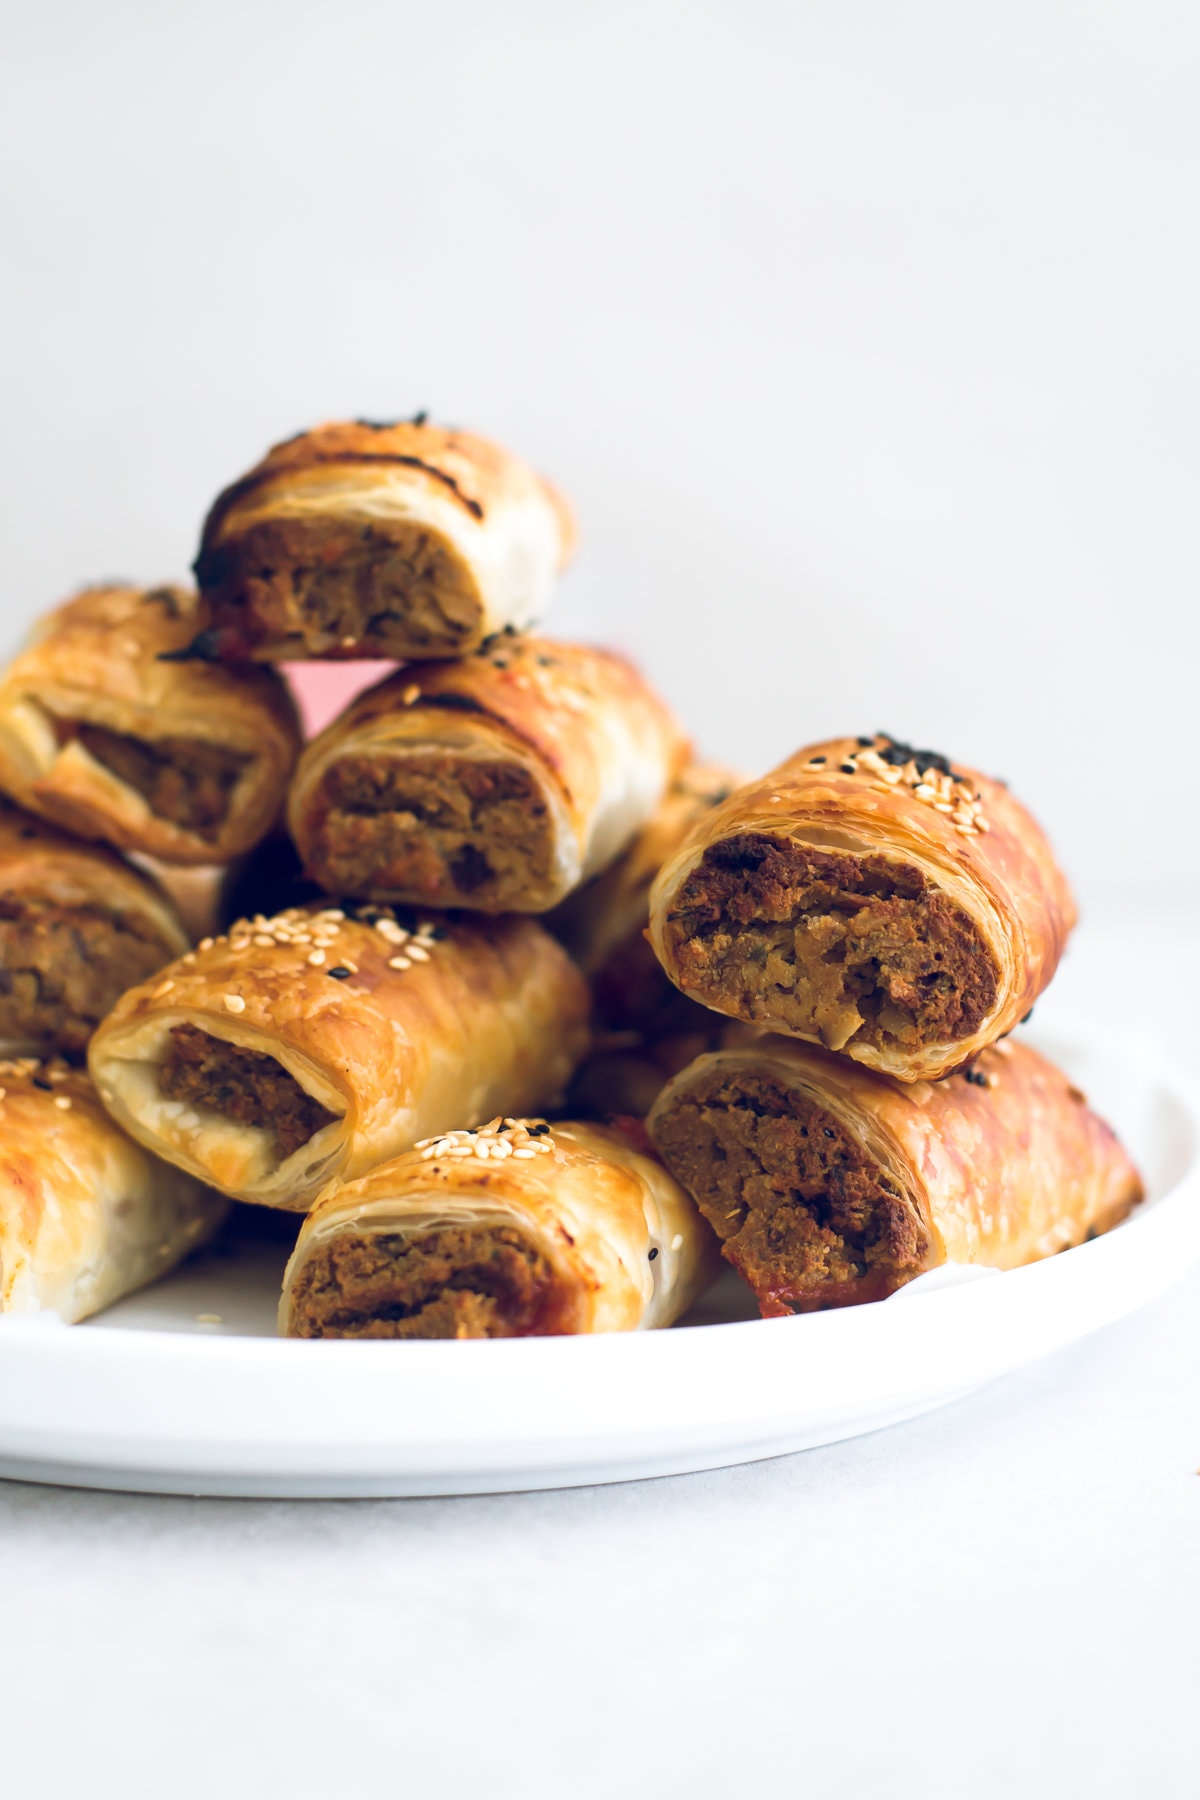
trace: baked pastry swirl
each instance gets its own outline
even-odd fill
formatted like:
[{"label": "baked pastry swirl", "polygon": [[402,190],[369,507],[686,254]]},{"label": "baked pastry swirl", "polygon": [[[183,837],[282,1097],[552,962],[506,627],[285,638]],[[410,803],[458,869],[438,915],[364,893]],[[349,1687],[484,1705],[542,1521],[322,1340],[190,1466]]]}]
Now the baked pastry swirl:
[{"label": "baked pastry swirl", "polygon": [[531,637],[500,641],[464,659],[406,667],[360,696],[305,749],[289,797],[288,824],[307,870],[328,891],[493,912],[544,912],[618,855],[653,814],[687,754],[686,739],[666,706],[625,659],[606,651]]},{"label": "baked pastry swirl", "polygon": [[61,1052],[71,1056],[82,1054],[94,1029],[126,989],[144,980],[188,949],[188,940],[176,911],[156,884],[109,850],[75,840],[0,798],[0,1054]]},{"label": "baked pastry swirl", "polygon": [[576,528],[563,496],[516,456],[476,435],[427,423],[421,414],[414,421],[331,423],[274,446],[260,463],[217,497],[205,524],[194,573],[210,611],[210,634],[203,641],[211,654],[268,661],[314,657],[436,658],[466,654],[498,630],[526,627],[542,612],[556,576],[573,551]]},{"label": "baked pastry swirl", "polygon": [[0,1313],[53,1312],[70,1324],[89,1316],[127,1293],[160,1277],[213,1233],[228,1210],[228,1202],[199,1183],[155,1160],[118,1130],[100,1102],[87,1075],[60,1062],[26,1058],[0,1062]]},{"label": "baked pastry swirl", "polygon": [[394,1338],[484,1338],[650,1329],[670,1325],[710,1283],[720,1264],[715,1238],[686,1194],[660,1164],[638,1129],[496,1117],[479,1131],[455,1130],[384,1164],[357,1181],[328,1188],[305,1221],[283,1281],[280,1333],[305,1337]]},{"label": "baked pastry swirl", "polygon": [[345,904],[243,920],[123,997],[91,1041],[91,1071],[117,1121],[152,1151],[236,1198],[303,1211],[331,1178],[351,1179],[434,1131],[481,1121],[501,1109],[529,1110],[555,1104],[585,1046],[587,1005],[586,985],[557,943],[532,920],[465,921],[398,917],[391,908]]},{"label": "baked pastry swirl", "polygon": [[273,670],[215,668],[202,662],[170,660],[193,640],[198,625],[197,596],[182,589],[113,586],[88,589],[45,617],[28,647],[0,678],[0,786],[26,807],[84,836],[177,864],[221,864],[253,847],[276,819],[299,747],[299,727],[287,687]]},{"label": "baked pastry swirl", "polygon": [[753,1288],[765,1317],[882,1299],[919,1274],[948,1261],[1010,1269],[1084,1242],[1116,1225],[1143,1196],[1139,1175],[1118,1141],[1062,1073],[1025,1043],[1006,1040],[983,1052],[971,1069],[937,1083],[904,1083],[797,1040],[766,1036],[700,1057],[663,1089],[646,1123],[669,1168],[691,1193],[721,1238],[723,1254]]},{"label": "baked pastry swirl", "polygon": [[732,1017],[815,1042],[908,1080],[934,1079],[967,1062],[1024,1017],[1052,978],[1076,915],[1070,891],[1041,829],[1001,783],[881,735],[833,739],[802,750],[765,778],[742,789],[699,822],[655,882],[651,900],[650,940],[666,972],[685,994]]}]

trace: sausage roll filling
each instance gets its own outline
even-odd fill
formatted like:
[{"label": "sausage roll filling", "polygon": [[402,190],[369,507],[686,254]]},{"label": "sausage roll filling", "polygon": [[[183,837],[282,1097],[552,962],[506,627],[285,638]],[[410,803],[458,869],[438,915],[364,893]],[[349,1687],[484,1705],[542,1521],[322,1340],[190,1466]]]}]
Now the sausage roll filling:
[{"label": "sausage roll filling", "polygon": [[147,979],[169,959],[176,947],[144,919],[108,911],[100,906],[66,907],[48,902],[0,895],[0,1043],[53,1046],[69,1055],[82,1052],[97,1025],[124,991]]},{"label": "sausage roll filling", "polygon": [[574,544],[574,529],[568,508],[557,492],[516,457],[480,438],[420,420],[327,424],[274,447],[260,463],[218,497],[206,522],[195,572],[211,614],[218,654],[263,660],[354,655],[396,659],[462,656],[498,629],[527,625],[543,605]]},{"label": "sausage roll filling", "polygon": [[922,1270],[930,1254],[929,1236],[918,1216],[903,1206],[897,1186],[831,1112],[752,1065],[731,1072],[716,1066],[664,1113],[655,1126],[657,1139],[676,1177],[695,1195],[721,1240],[724,1255],[758,1293],[782,1291],[792,1306],[843,1304],[882,1298]]},{"label": "sausage roll filling", "polygon": [[534,1241],[512,1225],[442,1226],[415,1238],[398,1233],[331,1237],[320,1243],[303,1265],[291,1298],[291,1333],[300,1337],[417,1338],[488,1338],[556,1334],[553,1267]]},{"label": "sausage roll filling", "polygon": [[581,883],[611,864],[652,817],[686,754],[686,743],[669,711],[626,660],[603,650],[527,637],[503,642],[457,662],[411,665],[363,694],[305,749],[289,799],[288,822],[308,872],[328,891],[491,912],[545,912]]},{"label": "sausage roll filling", "polygon": [[348,893],[404,887],[469,901],[487,899],[496,911],[518,902],[530,883],[541,887],[553,878],[555,852],[553,819],[532,772],[516,763],[417,754],[401,759],[354,757],[332,764],[322,783],[320,810],[310,850],[327,886]]},{"label": "sausage roll filling", "polygon": [[975,1033],[996,1002],[997,965],[972,918],[908,862],[811,848],[791,840],[748,832],[711,845],[676,897],[672,939],[682,984],[738,1017],[814,1037],[838,1051],[850,1041],[883,1049],[958,1041]]},{"label": "sausage roll filling", "polygon": [[317,1100],[269,1053],[234,1046],[188,1023],[171,1028],[170,1047],[159,1069],[159,1087],[167,1098],[191,1108],[223,1115],[237,1123],[255,1127],[273,1135],[276,1161],[284,1161],[337,1116]]},{"label": "sausage roll filling", "polygon": [[169,737],[151,740],[76,721],[57,719],[54,726],[60,747],[77,740],[90,757],[143,797],[151,813],[205,839],[216,840],[228,816],[233,793],[250,759],[250,755],[193,739]]}]

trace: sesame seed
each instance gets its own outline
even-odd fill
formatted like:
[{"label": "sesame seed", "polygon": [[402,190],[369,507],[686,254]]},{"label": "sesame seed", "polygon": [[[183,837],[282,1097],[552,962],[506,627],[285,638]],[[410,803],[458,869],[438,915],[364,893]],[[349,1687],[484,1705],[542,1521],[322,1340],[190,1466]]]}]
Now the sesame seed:
[{"label": "sesame seed", "polygon": [[256,947],[269,948],[274,947],[275,939],[270,935],[261,933],[254,936],[253,942]]},{"label": "sesame seed", "polygon": [[513,1149],[512,1154],[514,1159],[530,1160],[535,1159],[537,1153],[534,1147],[530,1146],[521,1146]]},{"label": "sesame seed", "polygon": [[406,706],[410,706],[420,698],[421,690],[418,684],[412,683],[404,688],[401,695],[401,701]]},{"label": "sesame seed", "polygon": [[310,966],[319,967],[325,963],[326,958],[325,951],[319,948],[314,950],[307,956],[307,961]]},{"label": "sesame seed", "polygon": [[72,1102],[68,1096],[64,1095],[58,1095],[54,1097],[53,1104],[59,1109],[65,1111],[71,1110]]},{"label": "sesame seed", "polygon": [[342,965],[351,975],[359,973],[359,968],[356,963],[347,958],[345,958]]},{"label": "sesame seed", "polygon": [[659,1254],[659,1250],[657,1246],[650,1248],[648,1255],[648,1260],[651,1261],[655,1260]]},{"label": "sesame seed", "polygon": [[340,640],[340,647],[345,649],[354,648],[358,640],[354,636],[343,636]]},{"label": "sesame seed", "polygon": [[163,997],[174,989],[175,983],[171,978],[164,981],[153,991],[152,998],[157,1000]]},{"label": "sesame seed", "polygon": [[223,1003],[228,1011],[239,1014],[245,1010],[246,1001],[242,996],[227,992],[223,997]]},{"label": "sesame seed", "polygon": [[842,763],[839,767],[841,772],[849,775],[853,775],[857,772],[856,765],[852,762],[847,761]]},{"label": "sesame seed", "polygon": [[344,966],[337,966],[326,971],[330,977],[336,980],[345,980],[350,978],[352,971]]},{"label": "sesame seed", "polygon": [[213,948],[214,944],[214,939],[210,936],[201,940],[198,946],[199,951],[205,952]]},{"label": "sesame seed", "polygon": [[413,967],[411,960],[407,956],[398,955],[389,959],[387,965],[390,969],[397,970],[404,970]]},{"label": "sesame seed", "polygon": [[430,951],[419,942],[411,942],[407,947],[407,954],[414,960],[420,962],[428,962],[430,958]]},{"label": "sesame seed", "polygon": [[190,951],[182,957],[181,961],[185,964],[189,965],[194,964],[196,960],[196,956],[195,952]]},{"label": "sesame seed", "polygon": [[682,1247],[684,1240],[682,1234],[677,1233],[672,1239],[670,1247],[672,1251],[677,1251]]},{"label": "sesame seed", "polygon": [[323,909],[314,916],[319,919],[340,922],[344,921],[346,916],[344,910],[338,909]]}]

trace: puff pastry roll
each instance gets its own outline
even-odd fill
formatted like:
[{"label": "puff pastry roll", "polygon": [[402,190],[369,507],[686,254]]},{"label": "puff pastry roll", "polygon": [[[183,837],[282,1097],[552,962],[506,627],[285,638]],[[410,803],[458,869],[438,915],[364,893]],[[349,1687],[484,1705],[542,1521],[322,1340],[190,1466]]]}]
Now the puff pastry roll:
[{"label": "puff pastry roll", "polygon": [[688,1196],[655,1158],[639,1129],[497,1117],[479,1131],[455,1130],[373,1170],[359,1181],[327,1188],[303,1226],[285,1275],[279,1319],[281,1334],[305,1337],[384,1338],[486,1338],[634,1330],[670,1326],[711,1281],[721,1264],[715,1238]]},{"label": "puff pastry roll", "polygon": [[299,747],[299,724],[286,686],[273,670],[216,668],[201,662],[168,660],[191,642],[197,627],[197,598],[181,589],[113,586],[89,589],[48,615],[25,650],[0,679],[0,785],[22,804],[77,833],[177,864],[220,864],[252,847],[275,821]]},{"label": "puff pastry roll", "polygon": [[87,1075],[64,1064],[30,1059],[0,1062],[0,1314],[49,1311],[72,1323],[95,1313],[127,1293],[160,1277],[214,1232],[228,1209],[228,1202],[190,1178],[156,1161],[118,1130],[99,1101]]},{"label": "puff pastry roll", "polygon": [[288,822],[306,868],[326,890],[485,911],[543,912],[615,858],[652,815],[686,756],[686,743],[671,713],[626,660],[611,652],[536,638],[507,640],[459,661],[407,667],[364,694],[306,748],[290,793]]},{"label": "puff pastry roll", "polygon": [[143,981],[188,949],[188,940],[176,912],[158,886],[107,850],[78,842],[0,799],[0,1056],[29,1051],[81,1054],[96,1025],[127,988]]},{"label": "puff pastry roll", "polygon": [[920,1273],[950,1260],[1006,1269],[1041,1259],[1110,1229],[1143,1197],[1139,1176],[1118,1141],[1062,1073],[1026,1044],[1007,1040],[982,1053],[975,1067],[936,1084],[906,1084],[794,1039],[767,1036],[701,1057],[662,1090],[647,1124],[668,1165],[694,1197],[722,1240],[723,1254],[753,1288],[764,1317],[881,1299]]},{"label": "puff pastry roll", "polygon": [[542,612],[555,578],[573,551],[576,530],[567,503],[552,486],[511,453],[473,434],[430,424],[420,415],[412,421],[330,423],[274,446],[257,466],[218,496],[205,524],[194,573],[210,610],[211,635],[202,645],[211,654],[271,661],[321,657],[436,658],[466,654],[495,632],[525,627]]},{"label": "puff pastry roll", "polygon": [[103,1097],[120,1124],[155,1153],[238,1199],[304,1211],[330,1178],[352,1179],[424,1136],[507,1109],[526,1110],[555,1104],[586,1042],[587,993],[582,979],[558,944],[532,920],[479,921],[398,920],[390,908],[315,907],[239,922],[121,1000],[92,1040],[89,1065]]},{"label": "puff pastry roll", "polygon": [[1040,828],[1001,783],[879,734],[872,738],[834,739],[803,750],[761,781],[742,789],[700,822],[659,875],[651,897],[651,939],[662,966],[684,993],[730,1016],[815,1042],[908,1080],[932,1079],[964,1064],[1020,1021],[1052,978],[1076,915],[1071,894]]}]

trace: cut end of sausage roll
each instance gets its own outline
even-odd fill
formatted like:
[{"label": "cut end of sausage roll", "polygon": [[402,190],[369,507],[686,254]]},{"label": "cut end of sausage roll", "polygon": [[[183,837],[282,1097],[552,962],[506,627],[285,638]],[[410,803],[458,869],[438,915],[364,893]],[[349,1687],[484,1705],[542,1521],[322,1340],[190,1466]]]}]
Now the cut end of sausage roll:
[{"label": "cut end of sausage roll", "polygon": [[832,1113],[763,1070],[749,1066],[729,1071],[718,1066],[664,1107],[654,1121],[655,1137],[672,1171],[694,1197],[720,1239],[724,1256],[753,1288],[767,1315],[814,1310],[884,1298],[928,1266],[933,1245],[919,1214],[904,1203],[894,1177],[885,1171]]},{"label": "cut end of sausage roll", "polygon": [[420,1144],[353,1183],[330,1185],[306,1220],[284,1278],[279,1320],[283,1334],[305,1337],[392,1338],[478,1338],[568,1334],[658,1327],[672,1323],[710,1281],[719,1263],[715,1240],[683,1190],[663,1167],[641,1129],[631,1122],[607,1127],[498,1116],[477,1130],[455,1130]]},{"label": "cut end of sausage roll", "polygon": [[313,1096],[272,1054],[226,1042],[186,1022],[171,1028],[169,1049],[159,1068],[159,1089],[170,1102],[183,1103],[184,1109],[207,1111],[267,1133],[274,1140],[273,1151],[276,1164],[286,1161],[328,1124],[333,1123],[338,1115]]},{"label": "cut end of sausage roll", "polygon": [[177,915],[155,883],[106,850],[78,842],[0,800],[0,1053],[30,1051],[81,1055],[95,1029],[126,989],[147,979],[187,947],[187,939]]},{"label": "cut end of sausage roll", "polygon": [[300,1337],[376,1338],[487,1338],[558,1334],[563,1327],[554,1304],[553,1268],[537,1243],[514,1226],[492,1223],[434,1228],[414,1238],[400,1233],[348,1234],[321,1241],[305,1261],[291,1296],[289,1334]]},{"label": "cut end of sausage roll", "polygon": [[289,824],[307,870],[328,891],[488,912],[544,912],[619,854],[654,812],[686,752],[685,741],[668,709],[626,660],[604,650],[529,638],[501,642],[461,661],[407,667],[361,696],[306,748],[289,799]]},{"label": "cut end of sausage roll", "polygon": [[251,848],[275,822],[299,747],[299,724],[286,686],[272,670],[215,668],[179,657],[193,638],[199,617],[197,595],[179,589],[90,588],[48,616],[27,648],[0,679],[0,782],[20,803],[77,833],[173,864],[201,865],[227,861]]},{"label": "cut end of sausage roll", "polygon": [[972,1038],[996,1005],[999,971],[974,919],[912,864],[898,859],[820,849],[757,831],[726,838],[708,848],[674,900],[667,928],[682,986],[688,993],[733,1016],[818,1039],[833,1051],[866,1046],[887,1052]]},{"label": "cut end of sausage roll", "polygon": [[219,496],[206,522],[194,572],[210,609],[218,652],[267,660],[327,657],[435,658],[467,654],[498,629],[526,625],[538,614],[573,547],[574,527],[567,504],[553,488],[516,457],[478,437],[420,420],[382,424],[361,422],[324,425],[274,447],[260,464]]}]

